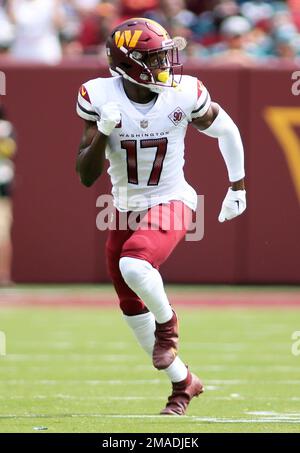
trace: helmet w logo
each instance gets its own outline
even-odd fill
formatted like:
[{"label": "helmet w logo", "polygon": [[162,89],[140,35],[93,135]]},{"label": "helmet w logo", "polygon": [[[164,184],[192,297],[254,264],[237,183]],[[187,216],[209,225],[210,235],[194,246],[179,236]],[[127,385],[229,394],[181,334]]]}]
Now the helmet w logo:
[{"label": "helmet w logo", "polygon": [[142,33],[142,30],[135,30],[133,36],[131,31],[129,30],[125,30],[124,32],[116,31],[115,36],[115,42],[118,48],[122,47],[125,42],[126,46],[134,48],[136,46],[139,39]]}]

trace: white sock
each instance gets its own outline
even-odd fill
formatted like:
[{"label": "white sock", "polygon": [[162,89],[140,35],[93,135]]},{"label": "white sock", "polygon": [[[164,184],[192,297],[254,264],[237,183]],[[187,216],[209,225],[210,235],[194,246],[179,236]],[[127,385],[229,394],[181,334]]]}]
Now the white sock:
[{"label": "white sock", "polygon": [[143,301],[149,310],[154,314],[155,320],[159,323],[164,323],[172,319],[173,313],[164,289],[163,282],[160,273],[148,262],[144,260],[128,257],[122,257],[120,260],[119,265],[121,273],[126,283]]},{"label": "white sock", "polygon": [[175,382],[180,382],[186,379],[188,373],[186,365],[182,362],[180,358],[177,356],[170,366],[168,368],[164,370],[172,382],[177,383]]},{"label": "white sock", "polygon": [[155,319],[152,313],[148,312],[143,314],[132,316],[128,316],[124,315],[124,318],[128,324],[131,328],[139,343],[148,355],[152,356],[153,349],[155,340],[154,332],[156,327],[155,324]]},{"label": "white sock", "polygon": [[[146,352],[152,357],[153,348],[155,340],[154,331],[155,333],[155,319],[152,313],[150,312],[134,316],[128,316],[124,315],[125,320],[131,328],[137,339],[139,343]],[[177,356],[173,362],[168,368],[164,370],[172,382],[179,382],[183,380],[187,377],[187,368],[178,356]]]}]

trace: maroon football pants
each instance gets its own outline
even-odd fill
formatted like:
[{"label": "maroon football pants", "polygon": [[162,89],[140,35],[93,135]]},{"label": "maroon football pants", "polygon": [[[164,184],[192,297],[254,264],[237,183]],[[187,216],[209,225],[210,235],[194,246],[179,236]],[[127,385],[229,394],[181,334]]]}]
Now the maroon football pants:
[{"label": "maroon football pants", "polygon": [[[106,257],[108,270],[119,298],[120,307],[125,315],[137,315],[148,311],[144,303],[126,284],[121,274],[119,267],[119,261],[121,257],[130,257],[148,261],[151,265],[157,269],[168,257],[177,245],[186,234],[192,218],[192,210],[180,201],[171,201],[170,203],[158,205],[151,208],[141,215],[142,218],[135,230],[131,229],[129,225],[131,213],[121,213],[116,210],[116,228],[109,231],[109,235],[106,243]],[[125,229],[120,229],[121,218],[122,216],[123,226],[125,222]]]}]

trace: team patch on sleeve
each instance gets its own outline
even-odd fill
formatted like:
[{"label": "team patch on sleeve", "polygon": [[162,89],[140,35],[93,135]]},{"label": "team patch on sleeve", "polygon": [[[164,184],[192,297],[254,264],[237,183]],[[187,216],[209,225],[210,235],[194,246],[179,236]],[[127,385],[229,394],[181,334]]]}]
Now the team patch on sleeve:
[{"label": "team patch on sleeve", "polygon": [[204,116],[207,111],[209,108],[211,103],[211,99],[208,91],[201,81],[197,80],[197,101],[191,114],[192,119],[195,119]]},{"label": "team patch on sleeve", "polygon": [[82,97],[83,98],[88,102],[90,103],[91,102],[87,91],[84,85],[83,84],[80,88],[79,92]]},{"label": "team patch on sleeve", "polygon": [[84,85],[82,85],[79,90],[77,103],[76,110],[78,115],[82,118],[89,121],[98,121],[99,117],[92,104],[88,93],[87,90]]}]

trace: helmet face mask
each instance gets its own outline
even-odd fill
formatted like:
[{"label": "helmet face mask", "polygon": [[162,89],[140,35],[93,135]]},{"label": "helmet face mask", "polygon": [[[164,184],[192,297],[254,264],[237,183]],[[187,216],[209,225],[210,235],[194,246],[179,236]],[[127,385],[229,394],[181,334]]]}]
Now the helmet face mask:
[{"label": "helmet face mask", "polygon": [[142,18],[140,19],[131,19],[121,24],[113,30],[107,41],[106,46],[109,65],[112,75],[120,75],[134,83],[144,86],[155,92],[162,92],[164,88],[176,87],[180,80],[175,83],[175,70],[179,70],[180,79],[182,74],[182,65],[179,60],[178,48],[168,34],[166,30],[157,23],[151,20]]}]

